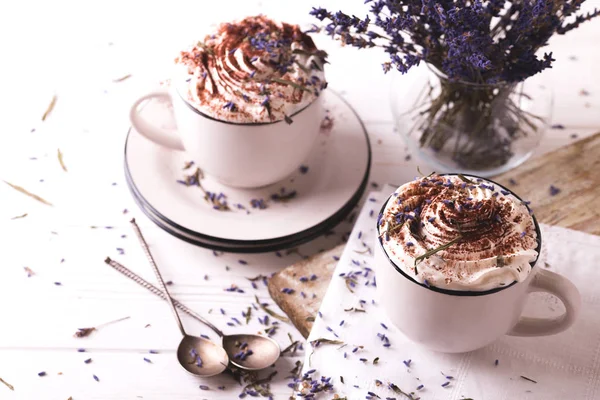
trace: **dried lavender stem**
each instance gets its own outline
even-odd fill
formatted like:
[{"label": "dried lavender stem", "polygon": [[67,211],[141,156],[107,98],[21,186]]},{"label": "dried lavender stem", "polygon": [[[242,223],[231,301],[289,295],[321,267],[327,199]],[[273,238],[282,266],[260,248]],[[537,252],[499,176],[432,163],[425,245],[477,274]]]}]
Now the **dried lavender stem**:
[{"label": "dried lavender stem", "polygon": [[97,326],[96,329],[103,327],[119,322],[129,319],[130,319],[130,316],[128,316],[115,320],[107,322],[104,323]]},{"label": "dried lavender stem", "polygon": [[14,391],[14,386],[13,386],[1,378],[0,379],[0,383],[2,383],[7,386],[10,390]]},{"label": "dried lavender stem", "polygon": [[161,286],[163,291],[166,295],[166,299],[170,306],[179,328],[182,335],[187,337],[187,335],[175,306],[174,302],[170,295],[165,283],[162,277],[157,265],[146,241],[141,231],[134,218],[130,221],[142,247],[148,260],[154,271],[155,275]]}]

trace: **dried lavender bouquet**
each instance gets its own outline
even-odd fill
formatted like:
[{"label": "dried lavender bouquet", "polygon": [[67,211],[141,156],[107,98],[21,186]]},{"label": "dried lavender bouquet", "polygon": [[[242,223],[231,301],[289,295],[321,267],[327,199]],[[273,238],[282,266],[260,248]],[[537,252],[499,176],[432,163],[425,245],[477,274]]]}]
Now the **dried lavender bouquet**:
[{"label": "dried lavender bouquet", "polygon": [[411,132],[419,135],[419,144],[437,152],[446,151],[459,167],[467,169],[485,169],[504,165],[512,156],[512,145],[515,139],[535,132],[541,126],[539,117],[521,109],[519,100],[527,97],[519,83],[553,65],[552,52],[538,56],[538,52],[554,34],[564,34],[600,14],[598,10],[585,14],[579,11],[584,0],[385,0],[376,1],[366,0],[370,7],[368,15],[362,18],[321,8],[313,8],[311,14],[324,23],[321,27],[315,25],[312,30],[325,32],[343,43],[360,49],[380,47],[389,55],[389,60],[383,63],[384,73],[394,69],[404,74],[422,61],[427,63],[439,78],[439,87],[425,89],[411,113],[415,120]]}]

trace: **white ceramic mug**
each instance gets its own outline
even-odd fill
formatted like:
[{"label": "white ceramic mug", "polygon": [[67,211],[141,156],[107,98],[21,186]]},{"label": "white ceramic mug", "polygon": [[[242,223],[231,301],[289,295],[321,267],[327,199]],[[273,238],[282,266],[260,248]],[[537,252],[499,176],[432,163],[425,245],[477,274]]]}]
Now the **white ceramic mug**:
[{"label": "white ceramic mug", "polygon": [[[432,350],[447,353],[458,353],[471,351],[486,346],[505,334],[516,336],[540,336],[556,334],[569,328],[577,318],[581,303],[580,294],[572,282],[560,275],[533,265],[531,271],[526,280],[514,283],[508,286],[483,292],[447,290],[426,286],[414,280],[404,272],[388,256],[379,238],[375,246],[375,261],[379,302],[394,325],[409,339]],[[530,292],[547,292],[559,298],[565,306],[566,312],[557,318],[534,318],[521,316],[527,297]],[[538,253],[541,246],[541,235],[538,222],[534,219],[539,242]]]},{"label": "white ceramic mug", "polygon": [[[321,122],[324,115],[320,96],[310,104],[291,116],[293,121],[290,125],[284,121],[264,123],[236,123],[215,119],[199,111],[186,101],[176,90],[161,90],[144,95],[134,102],[130,112],[131,123],[135,129],[147,138],[164,147],[176,150],[185,150],[202,170],[226,185],[242,188],[255,188],[265,186],[281,180],[296,170],[309,155],[318,135]],[[140,104],[152,98],[170,101],[173,105],[175,120],[177,127],[177,136],[148,122],[139,113]]]}]

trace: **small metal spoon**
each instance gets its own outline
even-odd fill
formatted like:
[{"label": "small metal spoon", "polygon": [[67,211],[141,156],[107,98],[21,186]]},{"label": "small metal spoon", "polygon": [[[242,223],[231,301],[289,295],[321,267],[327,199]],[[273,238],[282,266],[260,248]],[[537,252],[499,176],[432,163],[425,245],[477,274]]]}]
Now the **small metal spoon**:
[{"label": "small metal spoon", "polygon": [[[186,313],[204,324],[214,331],[222,340],[223,347],[229,357],[230,362],[234,365],[242,369],[249,370],[258,370],[266,368],[274,364],[280,356],[281,351],[278,343],[274,340],[268,337],[256,334],[244,334],[226,335],[219,329],[203,317],[178,301],[173,299],[175,306]],[[107,259],[106,263],[110,265],[118,271],[158,296],[166,300],[168,296],[161,290],[137,275],[122,265],[113,260]],[[148,247],[136,223],[132,219],[132,223],[146,254],[150,254]]]},{"label": "small metal spoon", "polygon": [[211,341],[203,338],[189,335],[185,332],[172,298],[171,298],[160,272],[155,262],[147,244],[139,228],[134,219],[131,222],[159,282],[165,294],[165,297],[171,308],[183,337],[177,349],[177,357],[180,364],[185,370],[194,375],[202,377],[208,377],[222,373],[227,367],[229,360],[228,356],[224,349]]}]

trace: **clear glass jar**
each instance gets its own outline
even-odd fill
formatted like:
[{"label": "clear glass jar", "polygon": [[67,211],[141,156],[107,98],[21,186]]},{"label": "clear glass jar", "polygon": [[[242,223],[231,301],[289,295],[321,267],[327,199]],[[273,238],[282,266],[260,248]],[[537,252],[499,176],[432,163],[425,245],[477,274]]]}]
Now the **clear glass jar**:
[{"label": "clear glass jar", "polygon": [[519,165],[529,158],[538,145],[550,122],[553,102],[551,91],[537,76],[519,83],[477,84],[450,80],[432,66],[420,68],[404,77],[396,76],[393,81],[391,99],[392,111],[398,131],[403,135],[411,152],[430,164],[438,172],[468,173],[487,178],[507,171]]}]

